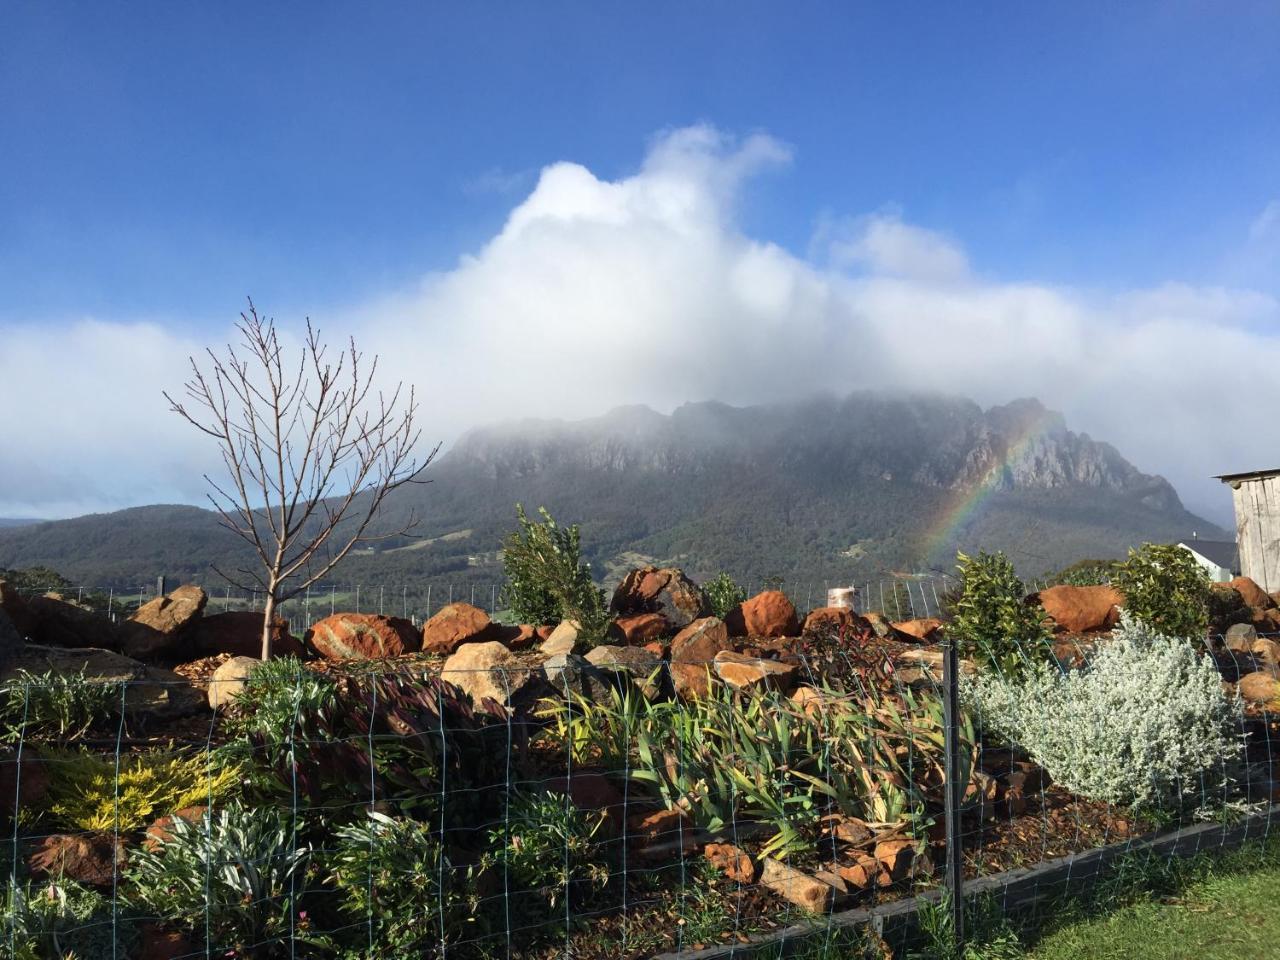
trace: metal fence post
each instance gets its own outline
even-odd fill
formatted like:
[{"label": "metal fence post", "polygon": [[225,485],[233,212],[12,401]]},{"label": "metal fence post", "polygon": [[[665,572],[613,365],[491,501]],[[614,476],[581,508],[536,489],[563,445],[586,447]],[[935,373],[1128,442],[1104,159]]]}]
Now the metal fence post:
[{"label": "metal fence post", "polygon": [[960,756],[958,702],[958,656],[954,641],[946,638],[943,642],[943,673],[945,772],[946,785],[945,798],[945,828],[947,853],[945,883],[949,893],[955,949],[962,950],[964,942],[963,915],[964,905],[962,885],[962,841],[960,821],[960,808],[963,798],[964,785],[960,779],[961,760]]}]

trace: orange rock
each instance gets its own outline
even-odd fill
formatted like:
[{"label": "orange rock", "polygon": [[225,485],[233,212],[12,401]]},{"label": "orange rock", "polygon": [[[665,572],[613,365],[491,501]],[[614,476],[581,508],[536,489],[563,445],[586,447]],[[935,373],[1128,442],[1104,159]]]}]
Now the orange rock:
[{"label": "orange rock", "polygon": [[880,886],[889,886],[891,880],[885,867],[874,857],[867,854],[858,854],[853,864],[841,866],[838,871],[842,879],[851,886],[860,890],[865,890]]},{"label": "orange rock", "polygon": [[34,844],[27,858],[27,866],[33,878],[56,880],[64,878],[88,885],[102,887],[111,886],[125,864],[125,853],[123,842],[105,833],[70,835],[54,835],[43,837]]},{"label": "orange rock", "polygon": [[1272,609],[1277,606],[1276,601],[1268,594],[1252,579],[1248,577],[1241,576],[1230,581],[1230,586],[1238,592],[1247,606],[1260,610]]},{"label": "orange rock", "polygon": [[874,857],[884,868],[891,882],[896,882],[904,879],[909,875],[915,854],[914,843],[908,840],[888,840],[876,844],[874,851]]},{"label": "orange rock", "polygon": [[722,681],[737,690],[752,690],[775,689],[785,692],[794,688],[799,668],[797,664],[750,657],[727,650],[720,650],[714,657],[714,671]]},{"label": "orange rock", "polygon": [[1085,586],[1057,585],[1032,596],[1036,598],[1060,630],[1071,633],[1082,633],[1112,629],[1119,621],[1119,608],[1123,603],[1123,595],[1113,587],[1105,585]]},{"label": "orange rock", "polygon": [[633,615],[619,617],[616,622],[623,634],[628,645],[639,646],[658,639],[670,633],[672,628],[664,616],[656,613],[641,613]]},{"label": "orange rock", "polygon": [[703,850],[704,857],[728,878],[739,883],[752,883],[755,879],[755,863],[751,856],[735,845],[726,843],[708,843]]},{"label": "orange rock", "polygon": [[766,858],[761,866],[760,885],[799,907],[812,913],[825,913],[832,907],[837,892],[831,885],[772,858]]},{"label": "orange rock", "polygon": [[332,660],[357,659],[375,659],[401,655],[419,650],[421,646],[421,636],[411,622],[403,619],[372,614],[339,613],[318,621],[306,634],[305,642],[324,658]]},{"label": "orange rock", "polygon": [[671,642],[671,676],[676,693],[682,696],[706,696],[710,690],[710,679],[716,654],[723,650],[730,649],[729,635],[724,623],[715,617],[707,617],[695,621],[681,631]]},{"label": "orange rock", "polygon": [[[262,612],[242,611],[230,611],[201,617],[190,629],[189,642],[193,653],[198,656],[212,656],[224,653],[234,656],[260,657],[264,620]],[[288,620],[274,618],[271,631],[271,648],[273,656],[302,655],[302,646],[298,639],[289,634]]]},{"label": "orange rock", "polygon": [[[660,615],[664,622],[664,633],[681,629],[710,612],[706,600],[700,588],[677,568],[658,568],[649,566],[631,570],[617,587],[610,603],[610,612],[623,617],[647,613]],[[654,638],[648,635],[645,640]]]},{"label": "orange rock", "polygon": [[772,590],[761,593],[734,607],[724,619],[731,637],[767,637],[772,638],[793,637],[799,634],[799,626],[796,609],[783,591]]},{"label": "orange rock", "polygon": [[1238,692],[1241,698],[1247,702],[1254,703],[1269,703],[1280,699],[1280,683],[1270,671],[1257,671],[1245,675],[1240,678],[1238,685]]},{"label": "orange rock", "polygon": [[484,611],[468,603],[458,602],[446,605],[426,622],[422,629],[421,648],[423,652],[446,656],[455,653],[464,643],[475,642],[503,641],[503,629],[493,623]]},{"label": "orange rock", "polygon": [[207,807],[203,805],[196,805],[178,810],[174,814],[158,818],[146,830],[143,841],[143,845],[145,849],[152,852],[171,838],[170,828],[177,818],[192,823],[199,821],[205,814]]},{"label": "orange rock", "polygon": [[944,625],[942,621],[936,618],[917,618],[915,619],[896,622],[892,624],[893,629],[909,637],[926,642],[933,642]]},{"label": "orange rock", "polygon": [[832,632],[839,633],[851,629],[858,618],[850,609],[839,607],[822,607],[810,611],[804,619],[801,632],[805,634],[824,632]]}]

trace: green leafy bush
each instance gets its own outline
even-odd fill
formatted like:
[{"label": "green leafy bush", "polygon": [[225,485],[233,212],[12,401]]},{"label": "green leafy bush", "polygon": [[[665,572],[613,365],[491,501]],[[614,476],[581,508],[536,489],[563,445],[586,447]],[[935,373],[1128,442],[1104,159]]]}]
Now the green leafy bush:
[{"label": "green leafy bush", "polygon": [[191,754],[154,750],[120,757],[95,755],[86,751],[51,751],[44,754],[50,778],[47,798],[49,814],[63,827],[84,830],[131,830],[142,828],[157,818],[191,806],[218,801],[232,794],[239,787],[241,772],[239,765],[224,762],[217,754],[195,753]]},{"label": "green leafy bush", "polygon": [[1062,787],[1090,799],[1139,807],[1169,806],[1201,786],[1201,778],[1221,769],[1239,750],[1229,731],[1235,705],[1222,694],[1220,674],[1210,658],[1198,654],[1187,640],[1163,635],[1126,613],[1112,640],[1102,645],[1083,669],[1067,671],[1042,663],[1022,677],[985,673],[964,682],[964,697],[975,709],[984,725],[1024,748]]},{"label": "green leafy bush", "polygon": [[602,640],[608,621],[604,592],[593,583],[589,566],[581,560],[580,531],[576,524],[568,526],[559,525],[545,508],[540,508],[541,524],[527,519],[522,505],[517,504],[517,517],[520,528],[509,536],[504,545],[503,560],[507,583],[504,589],[504,603],[522,623],[548,624],[562,620],[574,620],[580,625],[580,635],[589,642]]},{"label": "green leafy bush", "polygon": [[360,941],[347,955],[374,960],[403,956],[425,956],[463,939],[469,924],[484,925],[476,892],[474,868],[453,866],[440,845],[437,831],[423,823],[372,812],[365,821],[337,829],[334,848],[327,858],[329,879],[342,895],[341,911],[357,923],[350,938]]},{"label": "green leafy bush", "polygon": [[29,884],[9,887],[0,894],[0,939],[5,955],[13,960],[87,960],[92,957],[112,957],[114,946],[122,956],[129,956],[137,936],[131,924],[113,917],[110,900],[101,893],[74,883],[61,881],[34,886]]},{"label": "green leafy bush", "polygon": [[585,892],[602,889],[609,880],[610,870],[600,854],[596,839],[605,821],[605,813],[581,811],[564,794],[516,792],[512,795],[505,821],[488,832],[490,853],[486,855],[485,864],[507,876],[519,889],[535,894],[541,902],[537,910],[541,916],[577,887]]},{"label": "green leafy bush", "polygon": [[747,599],[746,591],[740,586],[726,573],[722,573],[702,584],[701,588],[708,602],[713,616],[723,620],[730,610]]},{"label": "green leafy bush", "polygon": [[75,673],[48,672],[38,675],[20,669],[14,676],[0,684],[0,739],[14,740],[24,737],[48,737],[60,739],[75,739],[97,724],[118,722],[122,705],[123,683],[109,682],[87,677],[83,670]]},{"label": "green leafy bush", "polygon": [[169,837],[152,850],[133,849],[126,872],[136,902],[147,914],[204,938],[207,928],[212,956],[289,956],[289,940],[320,940],[307,929],[306,918],[299,915],[298,904],[309,886],[312,849],[297,840],[297,824],[282,812],[271,808],[250,808],[234,803],[206,815],[195,823],[177,817],[169,828]]},{"label": "green leafy bush", "polygon": [[954,640],[961,655],[1006,670],[1016,670],[1043,657],[1048,651],[1049,632],[1045,624],[1046,614],[1041,606],[1025,603],[1026,587],[1017,575],[1012,564],[1001,551],[991,555],[981,551],[976,558],[958,552],[958,566],[961,583],[960,593],[950,607],[954,617],[947,627],[947,635]]},{"label": "green leafy bush", "polygon": [[1085,559],[1074,563],[1048,578],[1050,584],[1056,584],[1075,586],[1093,586],[1111,583],[1121,562],[1116,560]]},{"label": "green leafy bush", "polygon": [[1130,550],[1129,557],[1117,569],[1112,582],[1125,596],[1124,608],[1135,617],[1169,635],[1189,638],[1202,637],[1207,630],[1209,617],[1210,582],[1206,571],[1197,564],[1190,552],[1176,545],[1160,545],[1148,543],[1137,550]]}]

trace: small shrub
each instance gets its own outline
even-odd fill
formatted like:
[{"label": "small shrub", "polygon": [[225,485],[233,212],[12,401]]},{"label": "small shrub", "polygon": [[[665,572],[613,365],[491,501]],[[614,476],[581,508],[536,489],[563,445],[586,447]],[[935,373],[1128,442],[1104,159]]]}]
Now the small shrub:
[{"label": "small shrub", "polygon": [[722,573],[702,585],[702,590],[708,602],[713,616],[723,620],[730,610],[747,599],[746,591],[740,586],[726,573]]},{"label": "small shrub", "polygon": [[1207,573],[1196,562],[1189,551],[1175,545],[1160,545],[1147,543],[1137,550],[1130,550],[1129,557],[1117,569],[1113,581],[1125,598],[1125,607],[1133,616],[1171,636],[1194,638],[1202,637],[1207,630],[1209,617],[1210,583]]},{"label": "small shrub", "polygon": [[149,914],[178,928],[198,933],[203,941],[207,928],[212,956],[261,956],[287,953],[291,937],[305,943],[314,939],[296,907],[307,888],[312,849],[298,843],[296,825],[280,811],[268,808],[249,809],[235,802],[193,823],[177,817],[169,829],[170,837],[151,851],[139,848],[132,851],[126,873],[139,906]]},{"label": "small shrub", "polygon": [[947,628],[948,636],[955,641],[962,656],[969,657],[1003,670],[1015,670],[1044,656],[1048,649],[1049,633],[1044,623],[1046,616],[1042,607],[1025,603],[1026,587],[1017,576],[1012,564],[1001,551],[991,555],[981,551],[976,558],[958,553],[958,567],[962,585],[960,594],[952,606],[954,618]]},{"label": "small shrub", "polygon": [[537,894],[541,902],[537,913],[546,914],[542,907],[555,907],[560,898],[578,887],[588,891],[603,889],[609,878],[609,868],[601,859],[595,839],[605,820],[605,813],[580,811],[566,795],[554,793],[535,794],[520,792],[512,795],[505,823],[489,830],[488,839],[491,853],[486,856],[486,864],[509,877],[520,889]]},{"label": "small shrub", "polygon": [[1066,672],[1042,663],[1021,678],[986,673],[964,683],[964,693],[985,725],[1022,747],[1064,788],[1091,799],[1143,808],[1169,805],[1198,786],[1200,778],[1225,765],[1239,749],[1228,730],[1235,706],[1222,695],[1220,675],[1210,658],[1199,655],[1186,640],[1162,635],[1126,614],[1112,640],[1104,644],[1083,669]]},{"label": "small shrub", "polygon": [[545,508],[540,508],[541,524],[527,519],[522,505],[517,504],[517,518],[521,528],[510,535],[504,545],[504,570],[507,580],[504,590],[504,602],[518,619],[526,623],[547,624],[567,619],[576,621],[581,627],[580,635],[590,642],[602,640],[609,620],[603,592],[593,583],[589,566],[581,560],[580,532],[577,525],[559,526]]},{"label": "small shrub", "polygon": [[0,739],[14,740],[24,737],[48,737],[62,739],[73,739],[82,735],[96,724],[117,722],[122,704],[123,683],[109,682],[87,677],[83,670],[75,673],[46,672],[38,675],[20,669],[14,676],[0,684]]},{"label": "small shrub", "polygon": [[368,959],[405,956],[426,956],[462,939],[467,926],[482,920],[475,892],[473,869],[452,866],[442,848],[436,831],[419,821],[392,818],[372,811],[366,821],[337,829],[335,847],[328,859],[329,879],[342,895],[341,910],[358,923],[351,934],[361,941],[353,955]]},{"label": "small shrub", "polygon": [[1120,560],[1083,559],[1074,563],[1048,578],[1050,585],[1091,586],[1110,584],[1120,565]]},{"label": "small shrub", "polygon": [[119,757],[118,770],[116,757],[95,755],[85,751],[48,753],[46,768],[49,772],[48,811],[63,827],[85,830],[132,830],[144,827],[156,818],[186,807],[218,801],[232,793],[239,784],[241,772],[237,765],[222,763],[215,754],[177,754],[158,750]]},{"label": "small shrub", "polygon": [[110,900],[101,893],[74,883],[58,881],[36,886],[13,886],[3,892],[0,904],[0,939],[6,956],[14,960],[84,960],[95,957],[110,957],[116,949],[123,956],[129,956],[137,936],[130,923],[113,918]]},{"label": "small shrub", "polygon": [[[223,749],[230,758],[253,763],[255,789],[269,795],[304,798],[313,806],[351,806],[379,802],[394,803],[400,811],[424,817],[436,815],[440,804],[442,776],[452,790],[498,782],[510,731],[504,709],[490,702],[474,706],[457,687],[438,678],[422,678],[410,674],[376,673],[321,679],[309,674],[295,679],[303,686],[293,693],[287,668],[277,675],[264,671],[267,691],[260,704],[246,696],[236,729],[243,735]],[[453,817],[480,817],[494,800],[488,791],[479,791],[471,803],[447,805]]]}]

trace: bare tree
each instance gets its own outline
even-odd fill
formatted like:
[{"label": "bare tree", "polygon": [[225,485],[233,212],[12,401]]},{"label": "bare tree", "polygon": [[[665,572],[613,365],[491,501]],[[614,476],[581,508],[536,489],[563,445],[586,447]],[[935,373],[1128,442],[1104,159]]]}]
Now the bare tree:
[{"label": "bare tree", "polygon": [[329,362],[318,332],[307,320],[305,341],[296,364],[286,360],[273,320],[260,316],[251,300],[236,327],[242,337],[239,348],[227,344],[224,357],[206,350],[210,365],[206,374],[192,356],[193,378],[185,384],[186,404],[165,393],[173,411],[217,441],[230,480],[219,483],[204,475],[212,490],[208,497],[226,526],[253,548],[260,566],[217,573],[241,589],[260,589],[266,594],[261,658],[270,657],[272,623],[277,606],[323,578],[358,545],[401,535],[417,524],[413,515],[393,532],[372,533],[369,527],[391,491],[415,481],[439,451],[438,443],[420,463],[412,456],[421,434],[414,423],[417,407],[412,386],[402,400],[402,383],[388,395],[374,390],[377,356],[367,366],[353,339],[334,364]]}]

